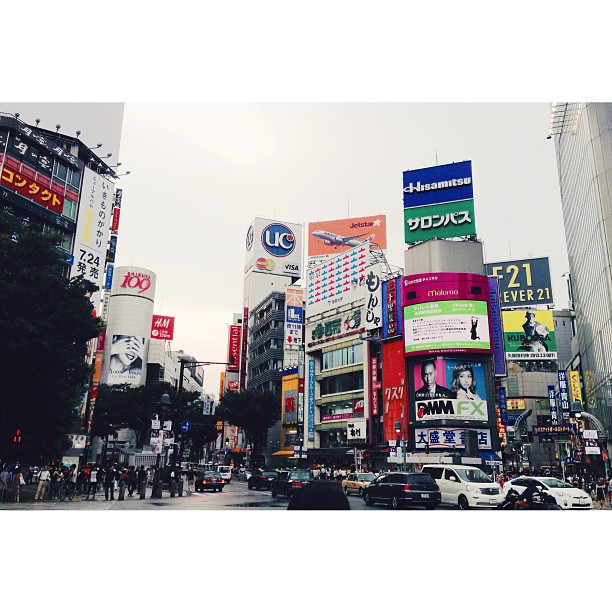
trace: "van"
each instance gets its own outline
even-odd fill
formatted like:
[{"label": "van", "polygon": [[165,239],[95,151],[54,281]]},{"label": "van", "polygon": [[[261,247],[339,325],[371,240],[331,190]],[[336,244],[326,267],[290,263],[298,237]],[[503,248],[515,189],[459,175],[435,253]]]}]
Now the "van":
[{"label": "van", "polygon": [[232,470],[231,466],[225,465],[219,465],[218,467],[217,465],[217,470],[222,476],[225,482],[228,483],[231,481],[232,475]]},{"label": "van", "polygon": [[485,472],[476,466],[464,465],[449,465],[433,464],[422,466],[422,473],[427,473],[435,480],[441,491],[441,503],[455,505],[464,510],[477,507],[488,507],[493,508],[503,501],[505,497],[498,483],[494,482]]}]

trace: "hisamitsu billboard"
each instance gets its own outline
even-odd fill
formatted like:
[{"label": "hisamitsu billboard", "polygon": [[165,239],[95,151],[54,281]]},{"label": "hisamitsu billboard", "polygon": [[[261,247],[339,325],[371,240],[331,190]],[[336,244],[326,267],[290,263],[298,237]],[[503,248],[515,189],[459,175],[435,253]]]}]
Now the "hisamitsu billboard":
[{"label": "hisamitsu billboard", "polygon": [[404,208],[473,199],[473,192],[471,160],[413,170],[403,171],[403,196]]}]

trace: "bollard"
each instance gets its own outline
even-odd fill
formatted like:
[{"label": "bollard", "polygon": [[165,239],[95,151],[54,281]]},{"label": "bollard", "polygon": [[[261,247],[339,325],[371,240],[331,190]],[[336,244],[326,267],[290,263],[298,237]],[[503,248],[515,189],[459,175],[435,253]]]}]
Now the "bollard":
[{"label": "bollard", "polygon": [[122,479],[119,485],[118,500],[124,500],[125,495],[125,491],[126,485],[124,480]]},{"label": "bollard", "polygon": [[146,481],[143,481],[139,483],[139,498],[141,499],[145,499],[146,491]]},{"label": "bollard", "polygon": [[180,480],[178,484],[178,495],[179,497],[183,496],[184,484],[183,480]]},{"label": "bollard", "polygon": [[170,483],[170,497],[175,497],[176,489],[176,480],[173,478],[171,478]]}]

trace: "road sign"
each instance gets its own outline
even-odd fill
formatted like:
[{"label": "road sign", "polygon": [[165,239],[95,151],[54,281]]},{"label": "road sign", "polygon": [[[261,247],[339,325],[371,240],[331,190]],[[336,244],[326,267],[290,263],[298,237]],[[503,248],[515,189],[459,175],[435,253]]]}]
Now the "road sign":
[{"label": "road sign", "polygon": [[183,432],[187,432],[191,429],[191,425],[190,421],[186,420],[181,423],[181,429]]}]

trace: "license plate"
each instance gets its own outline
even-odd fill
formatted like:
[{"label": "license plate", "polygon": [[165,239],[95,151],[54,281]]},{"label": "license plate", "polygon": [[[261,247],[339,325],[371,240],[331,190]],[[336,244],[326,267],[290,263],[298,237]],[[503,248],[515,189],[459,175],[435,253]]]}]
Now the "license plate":
[{"label": "license plate", "polygon": [[431,496],[427,493],[422,493],[421,496],[422,494],[422,498],[428,498]]},{"label": "license plate", "polygon": [[490,499],[489,502],[491,505],[496,505],[497,503],[497,501],[492,499]]}]

